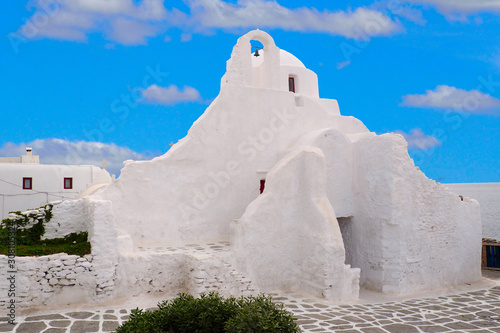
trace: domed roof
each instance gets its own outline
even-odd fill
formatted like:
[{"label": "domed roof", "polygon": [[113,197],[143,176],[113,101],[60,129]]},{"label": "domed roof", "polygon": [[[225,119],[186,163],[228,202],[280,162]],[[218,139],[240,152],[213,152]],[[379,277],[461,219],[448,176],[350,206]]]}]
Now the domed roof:
[{"label": "domed roof", "polygon": [[[288,66],[295,67],[306,68],[304,64],[296,57],[290,53],[284,50],[280,50],[280,65],[283,66]],[[253,67],[257,67],[261,65],[264,61],[265,55],[265,49],[260,49],[259,52],[260,57],[256,57],[252,56],[252,63]]]},{"label": "domed roof", "polygon": [[284,50],[280,49],[280,60],[281,66],[285,66],[298,67],[305,68],[304,64],[296,57],[290,53]]}]

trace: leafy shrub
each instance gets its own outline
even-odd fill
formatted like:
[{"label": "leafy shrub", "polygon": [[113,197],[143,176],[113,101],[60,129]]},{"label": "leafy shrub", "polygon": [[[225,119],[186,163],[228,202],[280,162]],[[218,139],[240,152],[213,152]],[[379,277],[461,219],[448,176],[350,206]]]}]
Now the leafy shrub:
[{"label": "leafy shrub", "polygon": [[259,297],[253,298],[251,302],[244,302],[236,315],[230,319],[225,326],[225,332],[229,333],[250,332],[272,333],[273,332],[300,332],[291,314],[283,309],[283,305],[279,306],[275,305],[269,297],[260,296]]},{"label": "leafy shrub", "polygon": [[129,321],[123,324],[117,329],[116,333],[234,333],[238,332],[281,333],[289,333],[302,332],[294,321],[291,313],[283,309],[283,306],[274,304],[271,298],[267,296],[232,298],[225,299],[217,293],[211,292],[198,298],[182,293],[175,299],[158,304],[159,309],[151,312],[138,309],[132,310]]}]

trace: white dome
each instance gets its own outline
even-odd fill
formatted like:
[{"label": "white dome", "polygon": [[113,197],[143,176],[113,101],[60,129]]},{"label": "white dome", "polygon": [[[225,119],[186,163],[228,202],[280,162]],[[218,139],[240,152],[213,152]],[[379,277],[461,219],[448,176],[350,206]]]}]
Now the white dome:
[{"label": "white dome", "polygon": [[280,50],[280,60],[281,66],[285,66],[298,67],[305,68],[304,64],[296,57],[290,53],[284,50]]},{"label": "white dome", "polygon": [[[283,66],[288,66],[295,67],[306,68],[304,64],[296,57],[290,53],[284,50],[280,50],[280,65]],[[256,57],[252,56],[252,65],[253,67],[257,67],[261,65],[264,61],[265,57],[265,50],[263,49],[259,49],[259,57]]]}]

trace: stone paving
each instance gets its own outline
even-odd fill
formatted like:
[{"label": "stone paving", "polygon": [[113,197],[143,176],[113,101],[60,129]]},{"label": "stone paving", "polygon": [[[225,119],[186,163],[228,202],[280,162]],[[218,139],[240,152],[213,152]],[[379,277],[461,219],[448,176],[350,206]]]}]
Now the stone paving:
[{"label": "stone paving", "polygon": [[[286,308],[294,313],[300,326],[304,332],[383,333],[471,332],[492,333],[500,333],[500,285],[484,290],[463,292],[458,294],[429,298],[424,298],[369,304],[334,305],[324,303],[316,299],[309,299],[296,295],[284,295],[272,294],[275,300],[284,304]],[[117,326],[128,319],[130,309],[124,308],[72,311],[55,311],[51,314],[21,316],[17,317],[18,322],[15,326],[5,323],[7,318],[0,318],[0,332],[35,333],[72,333],[113,332]]]},{"label": "stone paving", "polygon": [[446,332],[469,332],[500,333],[500,288],[498,286],[490,289],[434,298],[415,299],[399,302],[389,302],[377,304],[358,304],[331,306],[310,299],[294,298],[274,295],[274,299],[284,303],[286,308],[294,312],[298,319],[299,324],[304,332],[385,333]]}]

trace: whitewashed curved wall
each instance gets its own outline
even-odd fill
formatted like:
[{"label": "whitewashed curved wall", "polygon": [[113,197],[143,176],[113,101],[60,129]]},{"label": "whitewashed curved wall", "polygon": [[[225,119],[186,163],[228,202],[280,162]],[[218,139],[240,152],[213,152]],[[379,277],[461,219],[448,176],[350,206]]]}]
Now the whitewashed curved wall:
[{"label": "whitewashed curved wall", "polygon": [[326,195],[326,158],[319,148],[299,147],[277,163],[269,173],[265,191],[248,206],[242,217],[232,223],[231,239],[235,252],[237,267],[250,277],[262,289],[269,292],[274,290],[305,291],[315,296],[337,301],[358,299],[359,293],[359,269],[345,264],[345,251],[341,233],[335,214]]}]

